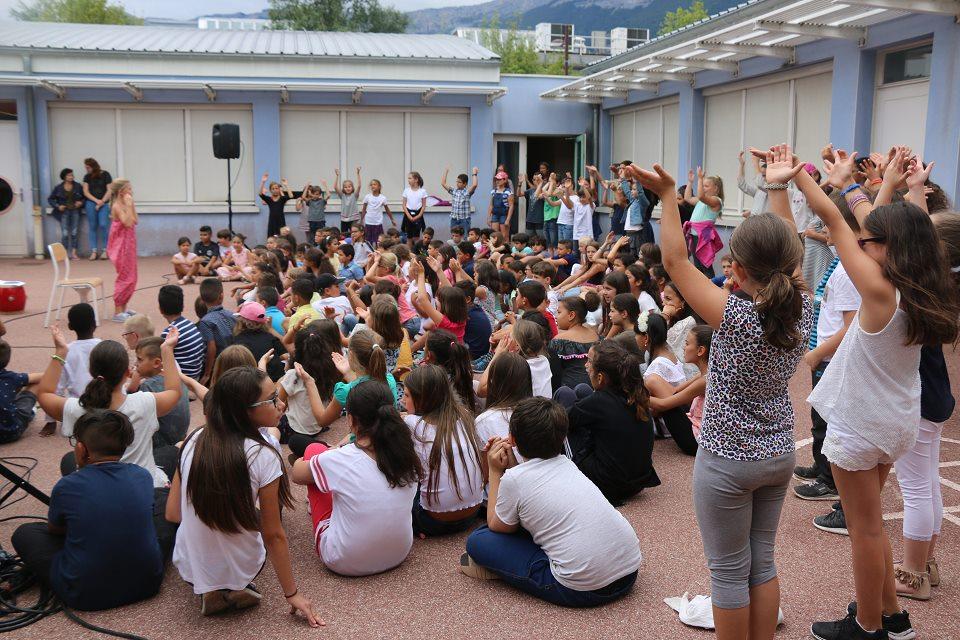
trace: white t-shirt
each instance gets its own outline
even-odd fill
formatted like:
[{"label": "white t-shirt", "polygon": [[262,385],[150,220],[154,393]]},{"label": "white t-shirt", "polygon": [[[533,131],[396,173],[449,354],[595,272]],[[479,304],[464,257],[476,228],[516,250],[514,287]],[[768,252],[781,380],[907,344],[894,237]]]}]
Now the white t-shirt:
[{"label": "white t-shirt", "polygon": [[655,374],[659,376],[671,385],[676,386],[685,381],[686,376],[682,362],[673,362],[662,356],[658,356],[648,365],[643,375],[645,379],[649,376]]},{"label": "white t-shirt", "polygon": [[[126,449],[120,461],[141,466],[152,475],[155,489],[165,487],[170,481],[163,470],[157,467],[153,455],[152,436],[159,428],[155,394],[150,392],[136,392],[126,396],[124,402],[117,410],[129,418],[134,431],[134,440]],[[68,398],[63,409],[62,434],[66,437],[73,435],[76,421],[86,413],[86,409],[81,406],[77,398]]]},{"label": "white t-shirt", "polygon": [[552,575],[565,587],[580,591],[598,590],[637,570],[642,559],[637,536],[630,524],[607,500],[593,482],[586,477],[569,458],[559,455],[549,459],[531,459],[505,471],[500,483],[495,509],[497,517],[507,525],[521,525],[548,556]]},{"label": "white t-shirt", "polygon": [[[259,530],[228,534],[213,529],[201,522],[188,499],[186,491],[197,439],[202,429],[183,446],[179,470],[181,474],[181,522],[178,529],[172,560],[184,580],[192,584],[195,595],[221,589],[238,590],[245,588],[259,573],[266,558],[266,550]],[[280,459],[272,447],[265,447],[251,439],[245,439],[243,444],[247,459],[250,479],[250,489],[255,500],[260,489],[270,484],[282,475],[283,471]]]},{"label": "white t-shirt", "polygon": [[379,573],[397,566],[407,557],[413,542],[411,506],[417,491],[417,482],[401,487],[391,487],[374,459],[353,444],[349,444],[312,457],[309,463],[315,485],[320,491],[333,494],[333,507],[331,517],[319,523],[315,532],[318,551],[327,567],[338,574],[356,576]]},{"label": "white t-shirt", "polygon": [[364,221],[365,225],[373,226],[382,224],[384,215],[384,210],[387,200],[386,196],[382,194],[375,196],[369,193],[364,196],[363,202],[366,206],[366,213]]},{"label": "white t-shirt", "polygon": [[313,435],[319,432],[320,428],[311,408],[309,396],[306,388],[296,371],[291,369],[285,372],[279,382],[287,395],[287,408],[286,413],[290,428],[300,434]]},{"label": "white t-shirt", "polygon": [[538,397],[552,398],[552,385],[551,387],[552,374],[549,361],[547,357],[542,355],[526,360],[530,368],[533,384],[533,396]]},{"label": "white t-shirt", "polygon": [[[445,456],[441,455],[437,488],[435,494],[429,490],[433,480],[429,476],[429,460],[436,431],[435,426],[414,415],[408,415],[403,418],[411,430],[413,435],[415,448],[420,459],[425,476],[421,484],[420,504],[426,510],[436,512],[456,511],[475,506],[483,500],[483,479],[478,459],[474,460],[463,425],[458,423],[457,435],[452,444],[455,467],[454,472],[461,497],[458,498],[456,489],[453,485],[449,467]],[[466,465],[461,462],[461,452]]]},{"label": "white t-shirt", "polygon": [[509,435],[509,421],[513,411],[512,409],[489,409],[478,415],[475,422],[475,426],[481,446],[484,446],[492,437],[507,438]]},{"label": "white t-shirt", "polygon": [[325,307],[334,309],[335,314],[333,318],[338,325],[342,323],[345,316],[354,312],[353,308],[346,296],[341,295],[327,298],[321,298],[310,305],[323,317],[326,318],[324,311]]},{"label": "white t-shirt", "polygon": [[659,308],[651,295],[647,291],[642,291],[638,297],[638,301],[641,313],[644,311],[658,312]]},{"label": "white t-shirt", "polygon": [[582,204],[578,198],[574,199],[573,220],[573,239],[578,240],[584,237],[593,238],[592,218],[594,209],[592,203]]},{"label": "white t-shirt", "polygon": [[[563,224],[572,225],[574,221],[573,209],[566,206],[562,200],[560,200],[559,211],[558,213],[557,224]],[[576,194],[570,197],[576,199]],[[577,239],[575,235],[574,239]]]},{"label": "white t-shirt", "polygon": [[791,211],[799,234],[809,226],[815,215],[807,203],[806,199],[802,191],[796,189],[790,190],[791,202]]},{"label": "white t-shirt", "polygon": [[818,345],[833,336],[843,328],[843,312],[857,311],[861,304],[861,297],[844,268],[842,263],[838,263],[828,280],[824,290],[817,321],[817,341]]},{"label": "white t-shirt", "polygon": [[402,192],[402,196],[405,200],[406,205],[408,210],[412,211],[422,209],[424,200],[426,199],[428,195],[426,190],[422,187],[414,190],[407,186]]},{"label": "white t-shirt", "polygon": [[78,340],[68,344],[68,351],[57,388],[57,394],[70,398],[79,398],[92,378],[89,369],[89,356],[94,347],[101,342],[101,338],[90,338],[92,339]]}]

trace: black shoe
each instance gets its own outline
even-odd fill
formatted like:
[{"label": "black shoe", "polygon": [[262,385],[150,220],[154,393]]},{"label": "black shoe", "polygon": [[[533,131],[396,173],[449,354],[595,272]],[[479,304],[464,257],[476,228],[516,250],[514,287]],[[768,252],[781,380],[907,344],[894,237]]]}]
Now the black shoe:
[{"label": "black shoe", "polygon": [[822,482],[814,482],[809,484],[803,484],[794,486],[794,492],[796,496],[803,500],[820,501],[834,501],[838,499],[838,494],[835,488],[830,487]]},{"label": "black shoe", "polygon": [[837,510],[842,510],[841,502],[838,500],[831,505],[832,510],[836,511]]},{"label": "black shoe", "polygon": [[793,474],[796,479],[803,481],[811,481],[816,480],[819,474],[816,465],[810,466],[796,466]]},{"label": "black shoe", "polygon": [[836,621],[814,623],[811,628],[811,635],[818,640],[889,640],[889,634],[884,628],[871,632],[864,631],[857,622],[855,613],[849,613],[846,617]]},{"label": "black shoe", "polygon": [[[885,614],[882,617],[882,626],[888,633],[890,640],[914,640],[917,636],[910,622],[909,615],[905,609],[900,612],[889,616]],[[848,605],[848,614],[856,615],[857,609],[857,604],[855,600]]]},{"label": "black shoe", "polygon": [[821,530],[845,536],[849,535],[846,525],[844,513],[842,509],[836,509],[827,514],[816,517],[813,521],[814,526]]}]

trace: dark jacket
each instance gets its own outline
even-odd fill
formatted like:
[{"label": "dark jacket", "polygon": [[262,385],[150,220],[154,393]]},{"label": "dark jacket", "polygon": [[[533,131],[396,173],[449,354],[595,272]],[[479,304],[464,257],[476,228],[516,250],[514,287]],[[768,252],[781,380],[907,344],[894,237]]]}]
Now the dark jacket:
[{"label": "dark jacket", "polygon": [[73,190],[68,193],[62,181],[54,187],[47,201],[53,209],[52,214],[62,213],[59,209],[60,206],[66,206],[68,210],[79,210],[83,208],[85,199],[81,183],[74,182]]}]

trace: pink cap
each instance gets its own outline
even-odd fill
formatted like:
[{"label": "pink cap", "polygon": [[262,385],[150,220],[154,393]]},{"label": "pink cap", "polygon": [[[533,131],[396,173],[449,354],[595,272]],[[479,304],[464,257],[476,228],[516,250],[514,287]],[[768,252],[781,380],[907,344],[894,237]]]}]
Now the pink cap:
[{"label": "pink cap", "polygon": [[240,317],[252,322],[265,323],[270,319],[266,316],[265,309],[261,304],[252,301],[244,303],[239,312],[232,314],[236,317]]},{"label": "pink cap", "polygon": [[508,174],[502,171],[495,174],[495,178],[499,180],[504,180],[508,178]]},{"label": "pink cap", "polygon": [[803,167],[804,169],[807,173],[812,175],[813,173],[817,172],[817,168],[811,163],[805,163]]}]

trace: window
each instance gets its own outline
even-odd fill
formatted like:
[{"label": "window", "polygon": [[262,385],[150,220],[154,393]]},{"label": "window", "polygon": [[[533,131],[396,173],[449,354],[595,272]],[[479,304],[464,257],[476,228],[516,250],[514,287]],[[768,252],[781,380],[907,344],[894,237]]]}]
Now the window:
[{"label": "window", "polygon": [[931,71],[932,43],[917,47],[884,53],[882,85],[929,78]]}]

